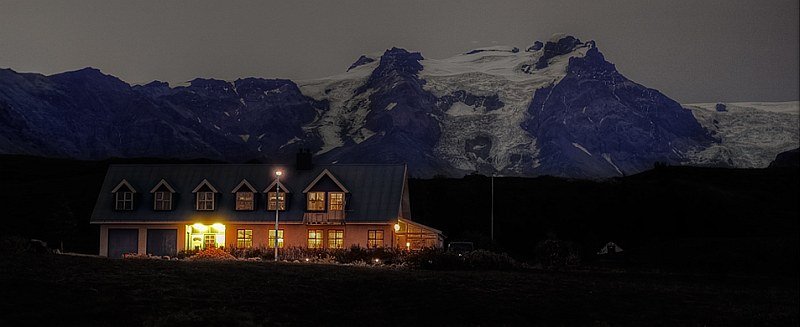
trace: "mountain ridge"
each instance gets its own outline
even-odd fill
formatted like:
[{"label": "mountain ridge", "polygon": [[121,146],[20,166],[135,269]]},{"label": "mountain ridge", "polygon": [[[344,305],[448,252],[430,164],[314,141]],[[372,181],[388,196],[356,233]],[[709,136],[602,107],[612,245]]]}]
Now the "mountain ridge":
[{"label": "mountain ridge", "polygon": [[[199,77],[177,87],[157,81],[135,86],[93,68],[49,75],[0,70],[0,128],[1,153],[27,154],[82,159],[101,159],[109,157],[148,157],[201,158],[239,162],[255,159],[267,162],[287,161],[301,148],[313,149],[319,162],[407,163],[413,176],[458,175],[473,173],[525,176],[544,175],[584,178],[604,178],[635,173],[652,167],[655,162],[710,165],[732,162],[734,166],[763,165],[760,159],[733,160],[709,149],[725,149],[730,155],[740,150],[726,147],[725,130],[713,126],[724,113],[715,113],[718,119],[708,118],[703,108],[685,108],[665,95],[624,78],[602,55],[593,41],[583,42],[569,35],[546,42],[538,42],[523,52],[515,47],[480,48],[446,59],[426,59],[419,53],[391,47],[381,55],[362,55],[343,74],[314,80],[294,81],[284,79],[242,78],[231,81]],[[778,144],[763,151],[770,161],[781,149],[798,146],[791,139],[792,130],[781,124]]]}]

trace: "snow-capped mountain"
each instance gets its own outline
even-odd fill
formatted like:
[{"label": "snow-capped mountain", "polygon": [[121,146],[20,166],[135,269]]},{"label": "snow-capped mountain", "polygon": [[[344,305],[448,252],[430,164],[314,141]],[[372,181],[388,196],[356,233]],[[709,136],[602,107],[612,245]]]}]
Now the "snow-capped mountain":
[{"label": "snow-capped mountain", "polygon": [[[201,157],[239,162],[248,160],[287,161],[300,148],[309,148],[317,155],[316,162],[343,163],[373,163],[406,162],[413,176],[428,177],[437,174],[456,176],[476,171],[486,174],[515,175],[552,175],[572,177],[608,177],[640,172],[656,163],[765,167],[778,153],[798,146],[797,103],[783,105],[781,113],[759,109],[770,106],[729,104],[726,112],[718,112],[715,105],[680,105],[663,94],[630,81],[603,57],[594,42],[583,42],[571,36],[558,36],[546,42],[537,42],[523,50],[513,47],[478,48],[447,59],[428,59],[416,52],[393,48],[382,53],[362,55],[341,75],[306,81],[277,80],[250,78],[228,81],[195,78],[186,86],[173,87],[161,82],[133,86],[91,68],[48,76],[0,70],[0,152],[91,159],[150,156],[188,158]],[[766,126],[777,132],[763,132]]]}]

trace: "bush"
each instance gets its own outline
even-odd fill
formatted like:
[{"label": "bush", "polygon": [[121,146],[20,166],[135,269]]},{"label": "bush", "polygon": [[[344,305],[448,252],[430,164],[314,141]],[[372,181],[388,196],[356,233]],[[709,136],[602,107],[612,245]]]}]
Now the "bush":
[{"label": "bush", "polygon": [[441,249],[431,249],[433,248],[412,252],[406,257],[406,262],[410,267],[419,269],[442,270],[508,270],[522,267],[516,261],[505,253],[498,253],[485,250],[477,250],[461,254],[451,252],[447,252]]},{"label": "bush", "polygon": [[549,239],[541,241],[536,245],[535,250],[537,261],[546,269],[569,266],[576,266],[580,264],[580,256],[576,246],[571,242]]},{"label": "bush", "polygon": [[202,250],[188,258],[188,260],[195,261],[215,261],[232,260],[237,259],[223,249],[217,248],[208,248]]}]

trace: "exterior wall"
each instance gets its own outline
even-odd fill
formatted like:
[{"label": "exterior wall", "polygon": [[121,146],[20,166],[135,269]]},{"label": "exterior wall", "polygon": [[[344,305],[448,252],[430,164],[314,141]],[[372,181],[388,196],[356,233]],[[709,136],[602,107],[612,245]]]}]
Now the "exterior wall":
[{"label": "exterior wall", "polygon": [[[361,224],[327,225],[279,224],[279,229],[284,229],[284,247],[308,247],[308,230],[315,229],[323,229],[323,248],[328,248],[328,230],[344,230],[343,248],[348,248],[354,245],[367,248],[369,230],[382,230],[384,234],[384,247],[396,247],[397,236],[394,231],[394,224],[389,223],[381,224]],[[100,248],[99,255],[108,257],[108,230],[112,228],[137,229],[139,234],[138,243],[138,254],[146,254],[147,248],[147,229],[177,229],[177,239],[176,250],[181,251],[186,249],[186,227],[188,223],[168,224],[104,224],[100,226]],[[225,227],[225,242],[227,247],[236,247],[238,229],[248,229],[253,230],[253,247],[268,247],[269,237],[269,230],[274,228],[274,224],[245,224],[227,223]]]},{"label": "exterior wall", "polygon": [[186,231],[185,224],[102,224],[100,227],[100,238],[99,255],[104,256],[108,256],[108,229],[138,229],[139,238],[138,239],[138,254],[146,254],[147,248],[147,229],[177,229],[177,245],[176,249],[180,251],[185,248],[185,235]]},{"label": "exterior wall", "polygon": [[[347,248],[353,245],[358,245],[362,247],[367,247],[368,233],[369,230],[384,230],[384,246],[389,247],[393,246],[394,235],[393,232],[393,224],[383,223],[385,224],[357,224],[335,225],[316,225],[294,224],[279,224],[279,229],[284,229],[284,247],[307,247],[308,243],[308,230],[313,230],[318,229],[323,230],[323,247],[328,248],[328,230],[344,230],[344,234],[343,247]],[[269,241],[269,230],[274,229],[274,225],[270,224],[226,224],[226,240],[227,246],[236,246],[236,241],[237,229],[249,229],[253,230],[253,247],[272,247],[267,244]]]}]

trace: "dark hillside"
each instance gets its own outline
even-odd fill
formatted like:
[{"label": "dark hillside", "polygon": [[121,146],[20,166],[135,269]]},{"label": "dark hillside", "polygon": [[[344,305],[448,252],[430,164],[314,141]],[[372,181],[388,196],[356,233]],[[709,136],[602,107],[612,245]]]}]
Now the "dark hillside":
[{"label": "dark hillside", "polygon": [[646,264],[655,263],[725,270],[797,271],[798,264],[798,171],[794,169],[732,169],[677,167],[662,167],[641,174],[600,182],[543,177],[535,178],[495,178],[495,244],[489,242],[490,220],[490,178],[482,176],[469,176],[459,180],[449,179],[412,180],[410,184],[414,219],[446,231],[449,241],[462,240],[474,241],[485,247],[495,246],[519,256],[532,257],[535,245],[543,239],[554,238],[574,242],[581,250],[585,262],[608,241],[614,241],[627,251],[628,261]]},{"label": "dark hillside", "polygon": [[[782,272],[798,270],[798,230],[798,171],[794,169],[738,169],[662,167],[641,174],[599,182],[546,177],[532,178],[495,178],[495,243],[489,241],[490,219],[490,178],[474,175],[459,179],[410,179],[412,213],[415,220],[444,231],[448,241],[467,240],[476,242],[481,247],[494,247],[526,259],[534,259],[534,249],[538,241],[555,238],[572,242],[581,250],[584,262],[592,262],[595,252],[609,240],[624,248],[627,263],[668,268],[692,268],[717,270]],[[80,161],[19,156],[0,156],[0,203],[3,207],[3,233],[46,240],[51,246],[58,247],[62,241],[66,251],[97,253],[98,228],[87,223],[106,170],[110,163],[180,163],[176,161],[156,159],[134,159],[95,161]]]}]

